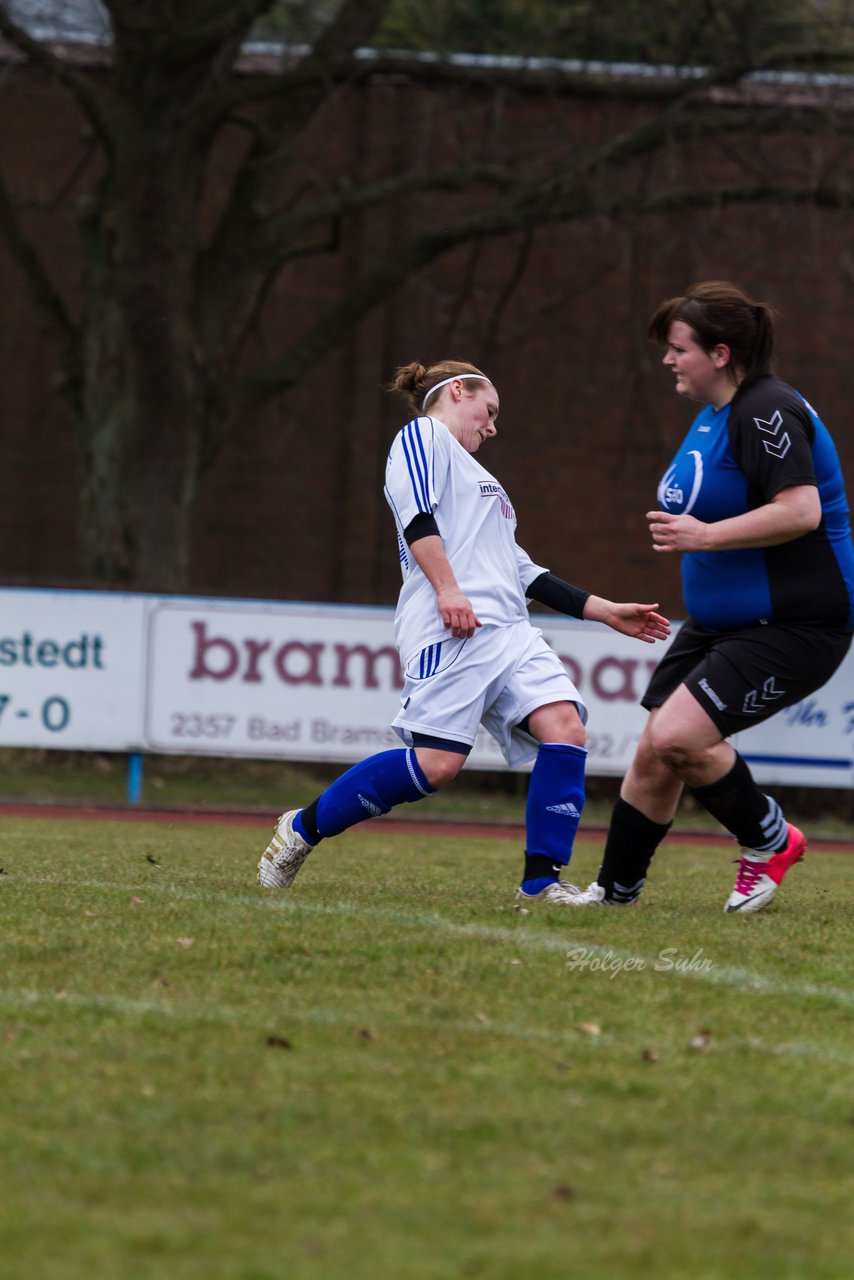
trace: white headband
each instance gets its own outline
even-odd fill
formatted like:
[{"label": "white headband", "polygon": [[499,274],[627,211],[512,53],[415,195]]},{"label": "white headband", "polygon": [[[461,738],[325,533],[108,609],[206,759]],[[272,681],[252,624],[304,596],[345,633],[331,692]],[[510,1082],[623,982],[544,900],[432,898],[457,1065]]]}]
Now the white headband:
[{"label": "white headband", "polygon": [[455,380],[478,379],[489,382],[490,380],[484,375],[477,373],[463,373],[461,374],[455,374],[434,385],[426,394],[422,402],[422,411],[426,406],[427,402],[436,391]]}]

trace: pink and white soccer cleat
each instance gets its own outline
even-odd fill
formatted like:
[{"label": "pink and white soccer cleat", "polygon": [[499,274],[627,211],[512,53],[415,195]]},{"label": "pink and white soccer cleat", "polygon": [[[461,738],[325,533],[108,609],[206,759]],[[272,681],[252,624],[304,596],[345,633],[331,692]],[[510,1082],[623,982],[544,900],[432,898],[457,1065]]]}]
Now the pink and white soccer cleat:
[{"label": "pink and white soccer cleat", "polygon": [[734,888],[724,908],[725,912],[755,912],[762,909],[771,901],[784,877],[791,867],[802,858],[808,843],[802,831],[788,823],[788,839],[784,850],[769,854],[747,849],[742,850]]}]

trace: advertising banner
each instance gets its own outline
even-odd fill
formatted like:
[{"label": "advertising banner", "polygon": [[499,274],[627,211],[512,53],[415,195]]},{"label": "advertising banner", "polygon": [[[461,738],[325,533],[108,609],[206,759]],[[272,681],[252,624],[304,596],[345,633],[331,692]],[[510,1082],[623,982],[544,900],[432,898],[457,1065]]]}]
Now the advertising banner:
[{"label": "advertising banner", "polygon": [[143,682],[146,597],[108,593],[1,590],[0,603],[0,746],[130,751],[139,747],[144,689]]},{"label": "advertising banner", "polygon": [[[268,602],[90,592],[18,591],[0,591],[4,607],[0,633],[0,745],[7,746],[253,757],[349,763],[399,742],[389,725],[397,712],[402,684],[390,608]],[[589,773],[620,776],[628,766],[647,717],[638,700],[667,645],[646,646],[599,625],[539,614],[532,619],[563,661],[588,705]],[[734,740],[761,782],[830,787],[854,786],[854,654],[824,689]],[[494,741],[482,730],[469,767],[503,770],[505,764]],[[772,689],[756,691],[757,706],[775,695]]]},{"label": "advertising banner", "polygon": [[[165,601],[150,608],[144,740],[148,749],[349,761],[400,742],[389,726],[398,709],[402,678],[393,639],[391,609],[286,605],[262,606]],[[593,624],[542,618],[544,633],[564,662],[590,707],[590,768],[598,772],[621,772],[631,755],[646,718],[637,701],[659,656],[652,648]],[[483,730],[469,763],[482,768],[504,768],[497,744]]]}]

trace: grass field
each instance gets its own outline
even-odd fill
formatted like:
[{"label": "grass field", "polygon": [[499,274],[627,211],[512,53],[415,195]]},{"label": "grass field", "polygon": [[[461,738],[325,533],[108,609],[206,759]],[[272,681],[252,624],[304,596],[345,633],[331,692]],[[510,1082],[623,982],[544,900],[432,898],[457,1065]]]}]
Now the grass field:
[{"label": "grass field", "polygon": [[[645,899],[634,909],[519,914],[511,902],[519,853],[513,840],[408,834],[366,825],[313,853],[290,896],[264,892],[253,881],[265,831],[257,827],[0,819],[2,974],[0,978],[0,1275],[3,1280],[376,1280],[674,1278],[681,1280],[850,1277],[852,993],[845,980],[854,858],[815,852],[793,871],[774,906],[753,918],[722,915],[732,877],[731,850],[672,843],[662,855]],[[598,866],[597,845],[582,843],[571,877],[586,885]]]}]

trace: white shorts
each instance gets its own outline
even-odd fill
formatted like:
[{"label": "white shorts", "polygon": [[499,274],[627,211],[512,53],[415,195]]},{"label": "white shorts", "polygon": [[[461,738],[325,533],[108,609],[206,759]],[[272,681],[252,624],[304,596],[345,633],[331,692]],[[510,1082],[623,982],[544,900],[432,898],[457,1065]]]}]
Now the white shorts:
[{"label": "white shorts", "polygon": [[497,742],[509,767],[517,767],[534,760],[539,743],[519,726],[536,708],[559,701],[574,702],[582,722],[586,724],[589,712],[561,661],[543,638],[542,632],[524,620],[506,627],[485,626],[467,640],[448,639],[415,653],[405,665],[401,709],[391,725],[407,746],[412,746],[412,733],[424,734],[472,746],[481,723]]}]

